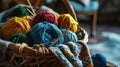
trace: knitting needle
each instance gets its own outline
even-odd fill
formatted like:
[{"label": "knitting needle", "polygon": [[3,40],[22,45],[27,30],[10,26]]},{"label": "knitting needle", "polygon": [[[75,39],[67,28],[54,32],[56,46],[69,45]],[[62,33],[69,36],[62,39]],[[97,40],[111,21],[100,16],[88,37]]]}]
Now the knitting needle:
[{"label": "knitting needle", "polygon": [[26,8],[29,13],[33,16],[36,16],[32,13],[33,12],[29,10],[31,9]]},{"label": "knitting needle", "polygon": [[32,11],[35,17],[36,14],[35,11],[32,6],[29,0],[27,0],[28,3],[31,8]]}]

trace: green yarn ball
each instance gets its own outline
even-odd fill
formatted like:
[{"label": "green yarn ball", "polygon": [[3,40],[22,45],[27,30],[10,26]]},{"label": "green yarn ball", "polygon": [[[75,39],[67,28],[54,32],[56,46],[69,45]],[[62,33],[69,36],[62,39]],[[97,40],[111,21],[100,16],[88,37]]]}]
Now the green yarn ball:
[{"label": "green yarn ball", "polygon": [[31,14],[27,11],[26,7],[20,6],[19,7],[14,9],[10,16],[17,16],[18,17],[29,16]]},{"label": "green yarn ball", "polygon": [[22,42],[27,43],[27,37],[25,33],[20,33],[13,35],[13,37],[9,40],[12,41],[14,43],[24,43]]}]

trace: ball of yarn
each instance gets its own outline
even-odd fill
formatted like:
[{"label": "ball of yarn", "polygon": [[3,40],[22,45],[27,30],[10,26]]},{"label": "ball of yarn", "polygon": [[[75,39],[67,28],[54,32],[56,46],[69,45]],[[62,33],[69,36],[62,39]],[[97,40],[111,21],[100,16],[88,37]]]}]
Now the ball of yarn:
[{"label": "ball of yarn", "polygon": [[4,23],[0,22],[0,29],[2,27]]},{"label": "ball of yarn", "polygon": [[15,16],[19,17],[28,16],[30,15],[26,8],[27,7],[22,6],[18,6],[20,7],[15,8],[11,14],[9,15],[14,17]]},{"label": "ball of yarn", "polygon": [[70,30],[62,29],[61,29],[63,33],[65,32],[67,33],[63,36],[64,38],[64,43],[71,41],[74,42],[78,41],[77,35],[71,31]]},{"label": "ball of yarn", "polygon": [[1,33],[1,37],[4,39],[9,40],[14,34],[21,33],[21,32],[26,33],[30,32],[31,28],[31,27],[28,21],[23,18],[15,17],[10,19],[5,23],[4,24],[1,29],[0,31]]},{"label": "ball of yarn", "polygon": [[[33,40],[35,44],[39,44],[42,43],[47,47],[49,47],[51,43],[52,44],[60,35],[61,37],[62,33],[60,29],[55,25],[48,22],[41,22],[39,23],[34,26],[33,27],[30,33],[30,35]],[[63,43],[64,39],[62,36],[54,46],[55,46],[59,44]]]},{"label": "ball of yarn", "polygon": [[99,53],[93,55],[92,56],[94,67],[106,67],[107,64],[107,60],[105,56]]},{"label": "ball of yarn", "polygon": [[25,33],[20,33],[13,35],[10,41],[14,43],[24,43],[22,42],[27,43],[27,37]]},{"label": "ball of yarn", "polygon": [[23,19],[27,20],[29,23],[32,28],[33,26],[33,19],[29,16],[24,16]]},{"label": "ball of yarn", "polygon": [[39,23],[37,22],[42,22],[46,21],[52,23],[56,25],[58,25],[58,21],[56,16],[52,13],[43,11],[40,12],[35,16],[33,20],[34,24]]},{"label": "ball of yarn", "polygon": [[70,14],[64,14],[60,15],[58,19],[59,25],[58,25],[60,28],[72,30],[70,31],[75,32],[77,31],[77,26],[78,24]]}]

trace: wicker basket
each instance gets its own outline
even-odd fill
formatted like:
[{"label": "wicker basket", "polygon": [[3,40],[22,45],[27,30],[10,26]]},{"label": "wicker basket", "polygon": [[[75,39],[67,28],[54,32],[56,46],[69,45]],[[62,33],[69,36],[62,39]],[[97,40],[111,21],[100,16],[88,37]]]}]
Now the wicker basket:
[{"label": "wicker basket", "polygon": [[[35,45],[37,46],[30,47],[26,44],[24,43],[22,44],[11,44],[9,45],[7,50],[6,52],[5,59],[7,56],[7,61],[5,61],[5,60],[1,58],[0,61],[0,63],[1,61],[0,66],[5,67],[3,66],[7,67],[5,66],[11,67],[15,66],[20,67],[18,66],[23,67],[25,67],[23,66],[28,67],[42,67],[40,66],[45,67],[65,67],[65,65],[61,63],[61,62],[54,54],[51,50],[52,49],[41,46]],[[78,33],[80,33],[80,35],[78,35],[78,36],[81,41],[82,42],[87,43],[88,39],[88,36],[85,30],[80,27],[78,27],[79,29],[78,28]],[[62,0],[62,1],[66,6],[67,7],[69,12],[77,22],[77,19],[74,11],[68,0]],[[22,2],[22,0],[18,0],[19,3],[25,3],[26,5],[26,2]],[[36,1],[37,4],[33,6],[35,7],[34,8],[36,8],[37,5],[38,7],[38,2]],[[39,3],[41,2],[43,1],[39,1]]]},{"label": "wicker basket", "polygon": [[[2,57],[0,60],[0,67],[15,67],[13,66],[18,67],[65,67],[65,65],[61,63],[61,62],[54,54],[50,48],[47,48],[43,46],[38,45],[31,47],[24,43],[20,44],[13,44],[11,43],[8,47],[5,55],[0,54],[0,57]],[[86,44],[88,40],[88,36],[85,30],[82,28],[78,26],[78,30],[77,34],[81,34],[77,36],[79,37],[78,38],[81,43],[86,45]],[[76,21],[77,21],[76,15],[72,7],[69,2],[69,0],[61,0],[66,6],[68,9],[69,13],[73,16]],[[40,1],[39,3],[36,1],[37,4],[33,6],[35,7],[33,8],[37,8],[38,4],[40,4],[40,2],[42,2],[41,0]],[[22,0],[17,0],[22,2],[19,3],[23,3]],[[3,58],[4,56],[6,59],[6,60]],[[1,49],[0,51],[2,51]]]}]

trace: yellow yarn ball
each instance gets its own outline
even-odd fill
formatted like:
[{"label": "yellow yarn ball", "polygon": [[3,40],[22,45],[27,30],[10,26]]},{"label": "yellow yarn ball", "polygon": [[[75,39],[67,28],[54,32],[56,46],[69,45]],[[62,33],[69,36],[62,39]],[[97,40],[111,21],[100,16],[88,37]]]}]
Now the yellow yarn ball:
[{"label": "yellow yarn ball", "polygon": [[31,27],[28,20],[24,19],[25,18],[14,17],[10,19],[6,22],[5,23],[2,27],[0,31],[2,33],[0,33],[2,38],[8,40],[15,34],[23,32],[23,33],[27,33],[30,32],[31,28]]},{"label": "yellow yarn ball", "polygon": [[68,29],[75,33],[77,30],[78,22],[75,21],[73,17],[69,14],[63,14],[61,15],[60,15],[58,19],[59,25],[59,27],[64,29]]},{"label": "yellow yarn ball", "polygon": [[23,19],[27,20],[32,28],[33,25],[33,19],[29,16],[24,16]]}]

